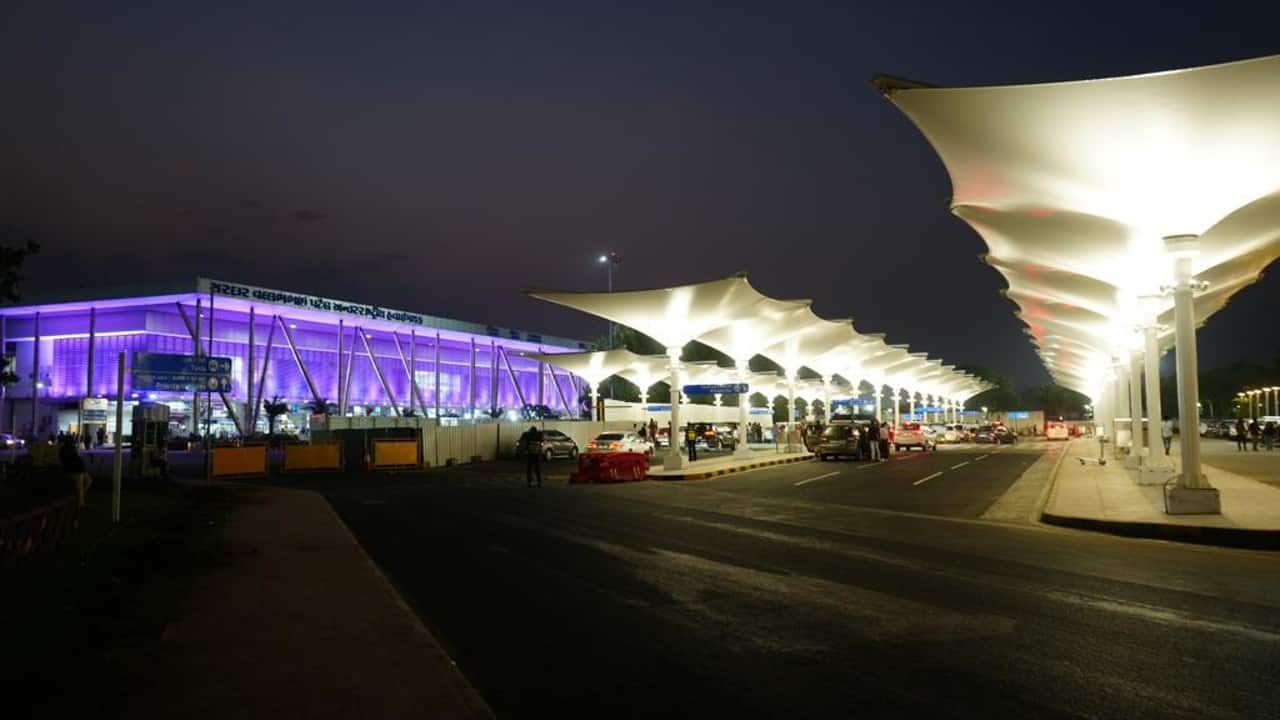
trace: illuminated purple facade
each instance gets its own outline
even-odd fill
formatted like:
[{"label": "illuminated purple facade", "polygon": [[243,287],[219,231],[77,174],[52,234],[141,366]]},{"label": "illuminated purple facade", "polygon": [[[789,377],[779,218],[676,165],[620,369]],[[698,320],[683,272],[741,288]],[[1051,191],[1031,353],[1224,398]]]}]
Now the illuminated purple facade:
[{"label": "illuminated purple facade", "polygon": [[[61,302],[55,301],[0,309],[6,353],[14,357],[18,382],[8,387],[4,427],[31,430],[31,398],[34,391],[40,399],[34,428],[42,433],[54,425],[67,430],[66,411],[86,396],[115,398],[117,355],[124,351],[127,368],[137,351],[192,354],[198,332],[202,353],[233,359],[232,389],[224,401],[213,395],[216,414],[244,418],[250,391],[257,400],[279,396],[292,405],[305,405],[319,399],[344,406],[348,414],[395,414],[394,407],[424,415],[483,415],[492,409],[515,410],[526,404],[545,404],[558,411],[575,412],[584,383],[519,355],[523,352],[579,351],[587,346],[577,341],[360,304],[204,279],[190,284],[188,292],[173,292]],[[126,368],[126,399],[170,402],[180,416],[191,399],[191,392],[135,393]],[[339,344],[342,365],[351,369],[344,389],[339,382]],[[250,368],[250,312],[253,316],[253,364]],[[410,364],[417,380],[417,392],[411,393]],[[305,375],[309,373],[316,391],[314,395]],[[209,348],[209,324],[214,338]]]}]

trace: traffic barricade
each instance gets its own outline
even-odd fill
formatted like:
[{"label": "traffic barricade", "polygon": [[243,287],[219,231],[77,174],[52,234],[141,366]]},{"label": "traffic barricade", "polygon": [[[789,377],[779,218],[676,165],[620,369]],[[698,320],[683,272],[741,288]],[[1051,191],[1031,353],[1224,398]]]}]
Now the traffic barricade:
[{"label": "traffic barricade", "polygon": [[419,443],[415,440],[373,440],[372,466],[378,469],[398,468],[415,468],[420,466]]},{"label": "traffic barricade", "polygon": [[340,443],[332,442],[306,444],[289,444],[285,446],[282,472],[338,470],[342,470],[342,447]]},{"label": "traffic barricade", "polygon": [[577,472],[570,477],[571,484],[584,484],[611,483],[643,480],[647,478],[648,458],[645,453],[619,452],[609,452],[605,453],[583,453],[579,455]]},{"label": "traffic barricade", "polygon": [[238,447],[216,447],[212,449],[212,476],[217,477],[250,476],[267,475],[267,447],[263,445]]}]

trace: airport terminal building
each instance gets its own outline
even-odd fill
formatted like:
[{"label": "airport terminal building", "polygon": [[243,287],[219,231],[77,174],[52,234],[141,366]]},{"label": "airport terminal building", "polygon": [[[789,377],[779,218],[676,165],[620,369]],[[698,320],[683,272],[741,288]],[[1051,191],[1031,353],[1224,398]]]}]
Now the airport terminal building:
[{"label": "airport terminal building", "polygon": [[[0,308],[0,335],[16,381],[6,386],[0,421],[5,431],[44,437],[60,431],[95,430],[105,414],[108,432],[114,429],[118,357],[124,353],[125,434],[129,434],[130,405],[147,400],[168,405],[174,433],[191,432],[195,413],[203,428],[212,405],[211,433],[230,435],[267,430],[268,417],[261,404],[278,399],[290,408],[277,422],[277,429],[306,431],[308,417],[321,402],[341,415],[412,415],[442,418],[442,422],[485,420],[501,413],[510,418],[526,405],[542,405],[576,418],[585,383],[521,354],[571,352],[591,349],[586,342],[353,302],[203,278],[164,287],[122,288],[34,299],[27,304]],[[198,354],[231,359],[231,383],[225,393],[134,388],[133,365],[144,353]]]}]

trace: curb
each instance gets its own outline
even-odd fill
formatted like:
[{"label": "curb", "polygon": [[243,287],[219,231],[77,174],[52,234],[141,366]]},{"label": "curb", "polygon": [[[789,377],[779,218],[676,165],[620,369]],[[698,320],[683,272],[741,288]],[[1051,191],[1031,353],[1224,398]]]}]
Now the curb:
[{"label": "curb", "polygon": [[1044,522],[1045,511],[1056,487],[1056,481],[1062,464],[1067,456],[1070,449],[1070,443],[1061,449],[1062,450],[1051,471],[1045,488],[1042,492],[1037,505],[1028,519],[1033,522],[1039,521]]},{"label": "curb", "polygon": [[699,473],[691,473],[680,475],[650,476],[650,480],[663,481],[674,481],[697,480],[720,476],[770,466],[812,461],[812,456],[799,457],[762,461],[740,466]]},{"label": "curb", "polygon": [[1238,528],[1158,523],[1138,521],[1115,521],[1054,514],[1045,511],[1053,496],[1059,470],[1068,453],[1065,447],[1052,472],[1048,486],[1040,504],[1039,521],[1046,525],[1106,533],[1124,537],[1154,539],[1221,547],[1258,550],[1280,550],[1280,530],[1254,530]]},{"label": "curb", "polygon": [[356,549],[398,606],[403,610],[416,632],[441,656],[456,673],[450,683],[459,694],[461,702],[469,716],[477,718],[495,718],[496,714],[471,683],[451,656],[446,652],[441,643],[424,623],[422,619],[403,596],[395,585],[368,553],[334,507],[327,496],[322,493],[315,493],[321,497],[325,506],[345,533],[349,541]]},{"label": "curb", "polygon": [[1127,537],[1169,540],[1195,544],[1244,549],[1280,551],[1280,530],[1255,530],[1225,527],[1184,525],[1131,521],[1112,521],[1057,515],[1045,512],[1041,514],[1041,522],[1049,525],[1107,533]]}]

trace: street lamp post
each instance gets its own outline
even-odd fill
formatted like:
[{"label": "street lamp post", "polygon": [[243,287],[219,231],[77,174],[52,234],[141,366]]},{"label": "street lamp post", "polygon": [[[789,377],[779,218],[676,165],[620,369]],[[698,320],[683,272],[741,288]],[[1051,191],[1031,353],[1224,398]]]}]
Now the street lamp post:
[{"label": "street lamp post", "polygon": [[[609,252],[599,256],[598,262],[605,265],[607,269],[607,288],[609,293],[612,293],[613,289],[612,275],[614,266],[621,264],[621,257],[615,252]],[[613,322],[609,321],[608,347],[611,351],[614,347],[613,333],[614,334]]]}]

